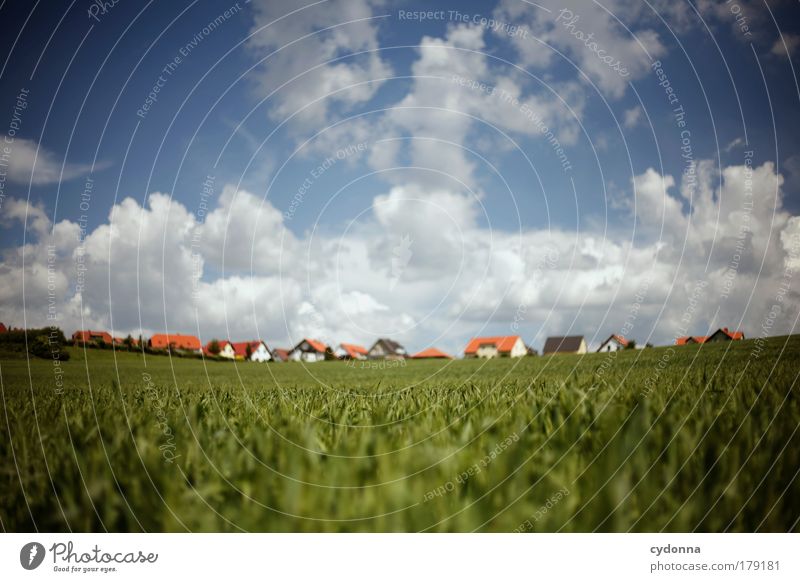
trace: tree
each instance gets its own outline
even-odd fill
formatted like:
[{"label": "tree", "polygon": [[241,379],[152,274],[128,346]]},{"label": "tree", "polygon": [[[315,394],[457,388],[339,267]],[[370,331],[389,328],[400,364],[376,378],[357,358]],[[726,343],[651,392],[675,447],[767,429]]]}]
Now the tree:
[{"label": "tree", "polygon": [[213,355],[219,355],[221,351],[221,348],[219,343],[217,339],[212,339],[209,345],[209,352]]},{"label": "tree", "polygon": [[[46,334],[43,333],[35,336],[29,344],[29,352],[33,355],[41,358],[65,361],[69,360],[70,356],[69,352],[64,350],[64,337],[60,330],[56,330]],[[46,330],[36,330],[40,332]]]},{"label": "tree", "polygon": [[251,344],[248,343],[246,346],[246,359],[249,361],[252,355],[252,349]]},{"label": "tree", "polygon": [[123,341],[123,345],[125,345],[129,352],[132,350],[134,346],[134,342],[133,337],[129,334]]},{"label": "tree", "polygon": [[629,340],[626,346],[625,345],[625,349],[635,349],[636,347],[636,341],[634,340]]}]

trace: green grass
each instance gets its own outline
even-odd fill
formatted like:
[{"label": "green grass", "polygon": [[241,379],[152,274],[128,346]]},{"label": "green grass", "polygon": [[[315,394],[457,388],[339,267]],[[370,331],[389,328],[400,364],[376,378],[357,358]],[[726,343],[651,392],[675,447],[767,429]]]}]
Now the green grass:
[{"label": "green grass", "polygon": [[627,351],[613,358],[600,354],[488,361],[418,362],[384,370],[353,369],[338,361],[315,364],[232,364],[132,354],[72,349],[72,360],[63,364],[64,390],[57,393],[52,361],[4,358],[0,364],[2,384],[0,515],[3,530],[108,531],[509,531],[521,528],[531,531],[797,531],[800,514],[800,406],[796,381],[800,368],[800,337],[770,339],[757,359],[752,356],[754,342]]}]

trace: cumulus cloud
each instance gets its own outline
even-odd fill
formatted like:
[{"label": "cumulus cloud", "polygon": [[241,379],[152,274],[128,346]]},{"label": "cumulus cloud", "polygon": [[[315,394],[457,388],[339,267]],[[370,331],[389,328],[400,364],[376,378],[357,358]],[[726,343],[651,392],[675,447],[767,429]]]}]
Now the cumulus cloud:
[{"label": "cumulus cloud", "polygon": [[402,146],[396,141],[381,143],[370,159],[376,169],[390,167],[402,161],[409,167],[400,174],[385,176],[399,185],[420,185],[439,190],[479,190],[475,175],[476,166],[483,163],[478,157],[479,152],[462,146],[477,136],[488,135],[506,143],[503,133],[551,140],[560,147],[575,144],[585,102],[577,84],[572,82],[542,84],[513,67],[491,58],[485,51],[485,28],[475,25],[449,25],[443,38],[426,36],[420,40],[417,59],[412,64],[413,81],[408,92],[396,102],[373,131],[388,137],[407,136]]},{"label": "cumulus cloud", "polygon": [[[151,194],[144,206],[129,198],[112,207],[107,221],[82,237],[78,225],[65,220],[52,224],[43,208],[10,198],[3,211],[4,222],[27,219],[31,243],[7,250],[0,268],[0,320],[20,324],[23,279],[27,325],[47,324],[48,299],[56,296],[60,324],[67,329],[113,326],[119,332],[183,331],[209,337],[260,337],[283,346],[307,335],[329,342],[352,341],[367,343],[380,336],[395,337],[414,350],[434,343],[458,353],[469,336],[479,333],[520,333],[528,342],[539,346],[547,334],[582,333],[593,343],[620,329],[634,302],[638,301],[634,338],[669,343],[685,310],[687,296],[699,280],[707,282],[691,332],[701,333],[714,324],[741,327],[750,335],[756,333],[787,268],[798,268],[800,221],[783,208],[782,179],[772,164],[729,166],[719,171],[703,160],[696,169],[698,184],[690,192],[687,183],[649,169],[633,179],[629,209],[635,213],[637,233],[588,229],[573,233],[561,229],[510,231],[492,229],[480,220],[483,210],[478,196],[396,186],[374,198],[372,210],[343,234],[289,235],[276,209],[249,193],[227,188],[203,225],[189,209],[162,193]],[[800,307],[800,297],[790,293],[784,305],[788,311]],[[780,321],[772,333],[790,332],[791,317]],[[79,289],[78,263],[85,265]],[[267,226],[258,227],[259,207]],[[264,248],[265,258],[251,262]]]},{"label": "cumulus cloud", "polygon": [[523,64],[535,68],[546,68],[567,57],[578,67],[574,77],[581,79],[581,73],[593,81],[604,95],[618,99],[625,94],[629,82],[647,74],[651,60],[663,56],[667,51],[656,31],[644,26],[625,27],[621,22],[631,23],[630,14],[615,2],[606,3],[602,6],[577,0],[562,1],[548,0],[538,3],[544,9],[527,6],[514,0],[502,0],[495,12],[495,17],[522,27],[530,34],[514,36],[511,41]]},{"label": "cumulus cloud", "polygon": [[260,65],[254,77],[261,95],[270,97],[268,105],[271,118],[282,122],[291,118],[290,127],[295,131],[317,130],[328,125],[340,109],[346,111],[354,105],[368,101],[383,82],[379,80],[391,75],[391,68],[378,53],[377,29],[380,21],[373,9],[382,3],[376,0],[331,0],[327,2],[299,4],[291,0],[256,0],[252,3],[255,15],[247,47],[259,59]]}]

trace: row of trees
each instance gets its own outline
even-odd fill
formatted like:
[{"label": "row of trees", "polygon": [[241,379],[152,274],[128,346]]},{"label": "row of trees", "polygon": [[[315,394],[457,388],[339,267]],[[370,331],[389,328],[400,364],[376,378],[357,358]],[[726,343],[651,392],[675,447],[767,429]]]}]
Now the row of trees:
[{"label": "row of trees", "polygon": [[23,330],[19,329],[13,329],[0,334],[0,350],[7,353],[25,354],[26,352],[37,357],[64,361],[69,360],[70,354],[64,349],[69,343],[61,329],[56,327],[47,327]]}]

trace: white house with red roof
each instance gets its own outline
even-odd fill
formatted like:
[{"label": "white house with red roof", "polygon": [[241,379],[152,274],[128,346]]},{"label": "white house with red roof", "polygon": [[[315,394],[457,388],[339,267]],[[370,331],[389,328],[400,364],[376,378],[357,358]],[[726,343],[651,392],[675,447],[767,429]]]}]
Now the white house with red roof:
[{"label": "white house with red roof", "polygon": [[235,358],[238,359],[262,363],[272,360],[272,356],[268,348],[264,342],[260,340],[255,340],[246,342],[235,342],[231,344],[235,354]]},{"label": "white house with red roof", "polygon": [[[220,357],[228,359],[235,359],[235,353],[232,343],[226,340],[213,340],[206,344],[206,346],[202,349],[205,356]],[[212,345],[216,341],[219,348],[219,353],[215,354],[211,351]]]},{"label": "white house with red roof", "polygon": [[289,360],[306,362],[311,363],[325,360],[325,355],[328,348],[324,343],[313,339],[305,338],[295,346],[289,353]]},{"label": "white house with red roof", "polygon": [[480,337],[472,338],[465,349],[464,354],[466,358],[521,357],[527,355],[527,348],[520,336],[495,336],[491,337]]},{"label": "white house with red roof", "polygon": [[359,360],[363,360],[367,359],[368,351],[365,347],[359,345],[346,343],[341,343],[334,353],[338,359]]},{"label": "white house with red roof", "polygon": [[626,348],[629,343],[627,339],[620,335],[616,334],[613,334],[601,344],[597,351],[598,352],[612,352],[621,350]]}]

